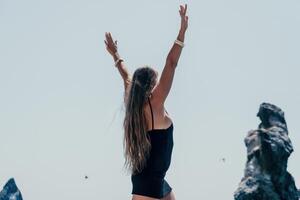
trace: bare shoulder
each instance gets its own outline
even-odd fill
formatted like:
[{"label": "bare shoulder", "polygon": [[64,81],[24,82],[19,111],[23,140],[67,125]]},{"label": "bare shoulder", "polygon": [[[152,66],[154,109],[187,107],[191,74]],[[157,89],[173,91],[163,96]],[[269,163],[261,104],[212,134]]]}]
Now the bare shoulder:
[{"label": "bare shoulder", "polygon": [[163,111],[164,109],[164,102],[161,100],[159,95],[155,95],[155,93],[152,93],[151,98],[150,96],[150,101],[153,108],[154,109],[157,111]]},{"label": "bare shoulder", "polygon": [[157,129],[164,129],[168,127],[169,127],[172,122],[172,120],[168,114],[167,115],[165,107],[163,103],[161,103],[160,99],[156,99],[158,98],[154,95],[152,95],[150,99],[150,101],[152,108],[154,117],[155,127]]}]

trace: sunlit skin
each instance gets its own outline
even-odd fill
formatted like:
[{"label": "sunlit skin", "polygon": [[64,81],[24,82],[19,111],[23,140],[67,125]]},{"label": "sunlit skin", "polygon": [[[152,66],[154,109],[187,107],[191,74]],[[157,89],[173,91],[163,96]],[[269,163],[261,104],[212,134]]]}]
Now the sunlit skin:
[{"label": "sunlit skin", "polygon": [[[182,49],[182,47],[177,44],[173,44],[173,45],[167,56],[165,65],[162,72],[160,77],[157,79],[156,84],[152,91],[150,98],[151,103],[153,111],[154,119],[155,129],[166,129],[171,125],[172,121],[170,117],[166,112],[164,104],[167,97],[170,91],[172,84],[176,68]],[[181,24],[179,32],[176,39],[184,43],[185,33],[188,27],[188,16],[186,15],[187,9],[187,4],[183,5],[180,5],[180,9],[179,12],[181,20]],[[123,60],[117,63],[117,68],[123,80],[125,93],[125,98],[130,85],[131,77],[132,77],[127,68]],[[106,48],[109,53],[113,58],[115,62],[119,59],[117,52],[117,41],[113,39],[111,33],[107,32],[105,35],[105,41]],[[151,117],[150,108],[148,102],[145,105],[145,113],[147,120],[147,126],[151,128]],[[157,200],[157,199],[139,195],[132,195],[132,200]],[[160,200],[175,200],[175,196],[173,190],[165,197]],[[154,69],[157,74],[158,78],[158,72]]]}]

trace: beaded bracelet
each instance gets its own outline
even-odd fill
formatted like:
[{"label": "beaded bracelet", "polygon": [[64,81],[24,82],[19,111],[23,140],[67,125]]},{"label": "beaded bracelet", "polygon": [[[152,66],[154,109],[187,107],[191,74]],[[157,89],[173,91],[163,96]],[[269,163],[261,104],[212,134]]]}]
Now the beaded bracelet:
[{"label": "beaded bracelet", "polygon": [[178,45],[183,48],[184,47],[184,43],[183,42],[176,39],[174,43]]},{"label": "beaded bracelet", "polygon": [[119,56],[118,52],[115,52],[116,59],[117,58],[118,58],[115,62],[115,66],[118,67],[118,64],[123,61],[124,61],[121,57],[120,59],[120,54]]},{"label": "beaded bracelet", "polygon": [[115,61],[115,67],[119,67],[118,66],[119,63],[125,61],[123,59],[119,58]]}]

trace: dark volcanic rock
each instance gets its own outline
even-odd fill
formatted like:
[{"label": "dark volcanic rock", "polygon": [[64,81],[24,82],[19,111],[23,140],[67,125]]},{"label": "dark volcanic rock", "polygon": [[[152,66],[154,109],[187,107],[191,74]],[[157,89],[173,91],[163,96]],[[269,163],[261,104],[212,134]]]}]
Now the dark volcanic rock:
[{"label": "dark volcanic rock", "polygon": [[234,195],[235,200],[298,200],[298,191],[295,185],[295,182],[292,176],[287,170],[287,162],[290,155],[293,151],[292,144],[288,136],[288,131],[286,122],[284,116],[284,112],[279,108],[274,105],[266,103],[262,103],[257,116],[260,118],[261,122],[257,130],[250,131],[245,139],[245,143],[247,148],[247,161],[244,175],[238,188],[235,192]]},{"label": "dark volcanic rock", "polygon": [[3,189],[0,193],[0,200],[22,200],[22,196],[21,193],[17,187],[13,178],[11,178],[5,185],[3,188]]}]

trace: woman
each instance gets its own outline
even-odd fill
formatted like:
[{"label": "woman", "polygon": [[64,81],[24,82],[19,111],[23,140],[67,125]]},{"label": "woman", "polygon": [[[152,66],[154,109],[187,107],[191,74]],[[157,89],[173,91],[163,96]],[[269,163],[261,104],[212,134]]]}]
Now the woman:
[{"label": "woman", "polygon": [[107,50],[113,57],[115,64],[119,71],[124,81],[125,93],[124,98],[126,110],[124,122],[124,134],[125,164],[132,171],[131,179],[133,187],[132,192],[132,200],[155,200],[159,199],[166,200],[176,200],[171,187],[164,178],[170,165],[173,145],[173,123],[164,106],[164,103],[170,91],[175,71],[184,43],[184,39],[188,24],[188,18],[186,15],[187,5],[183,6],[181,4],[179,12],[181,17],[181,25],[179,33],[167,57],[165,65],[159,80],[157,71],[152,68],[147,66],[138,68],[134,73],[132,79],[129,73],[117,51],[117,41],[114,41],[110,33],[106,33],[106,38],[105,42]]}]

